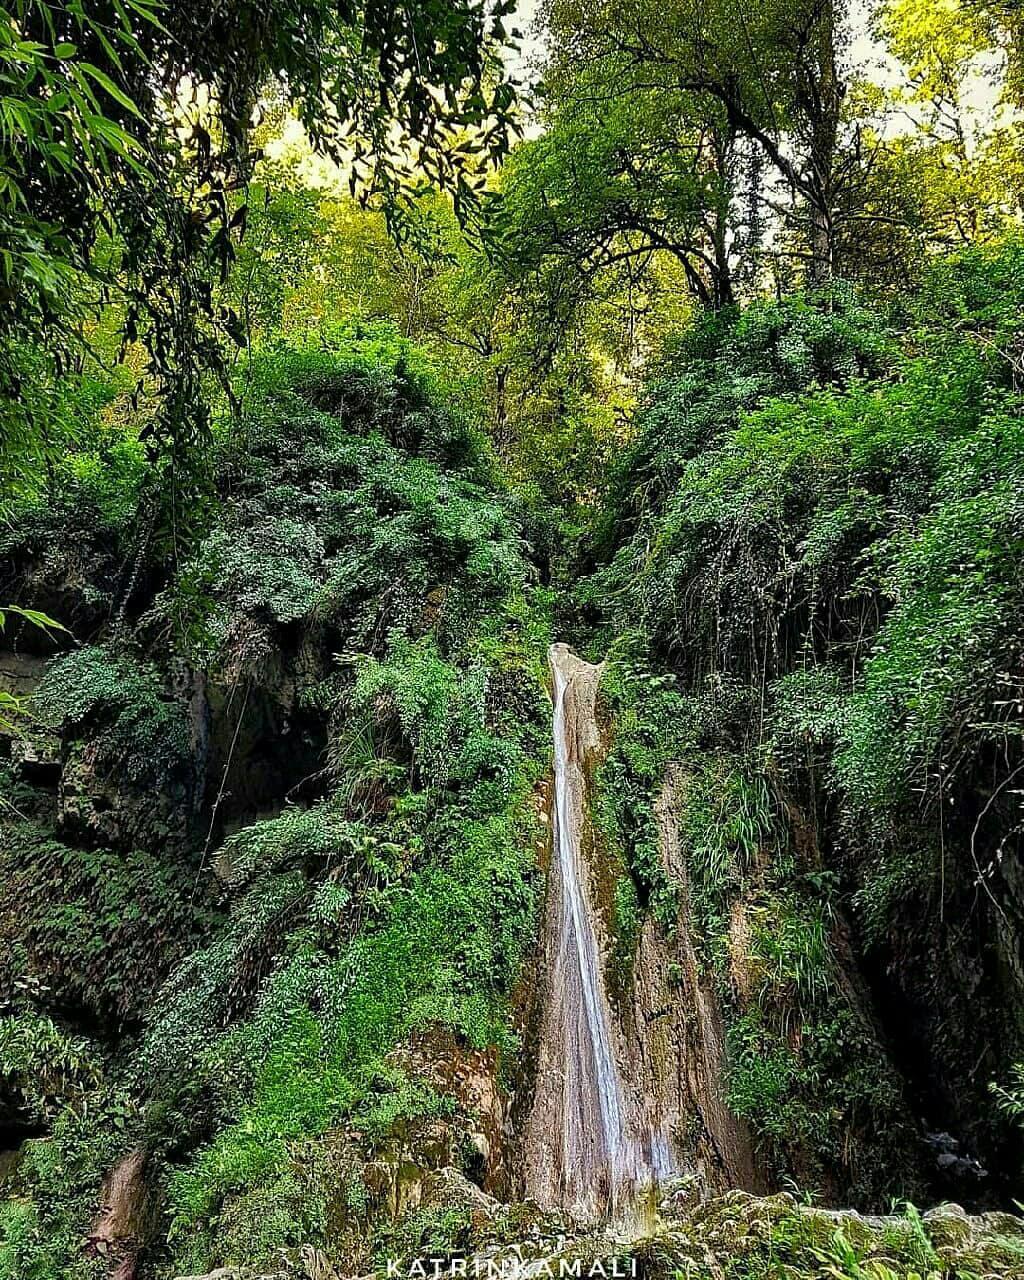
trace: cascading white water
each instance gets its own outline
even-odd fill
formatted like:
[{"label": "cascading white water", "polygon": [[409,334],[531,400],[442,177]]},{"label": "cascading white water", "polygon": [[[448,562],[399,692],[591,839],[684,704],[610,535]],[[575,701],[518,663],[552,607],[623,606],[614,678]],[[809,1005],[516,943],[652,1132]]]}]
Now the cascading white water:
[{"label": "cascading white water", "polygon": [[[568,678],[558,659],[557,647],[552,647],[551,660],[554,688],[554,717],[555,857],[562,890],[562,924],[560,932],[559,970],[574,966],[579,976],[579,1015],[585,1031],[578,1038],[589,1052],[591,1063],[590,1075],[598,1106],[603,1150],[608,1163],[609,1188],[613,1202],[626,1152],[623,1093],[612,1047],[606,1001],[600,980],[598,947],[584,883],[577,818],[577,792],[583,785],[579,761],[570,762],[566,732],[565,699]],[[581,1108],[566,1109],[564,1121],[567,1126],[579,1116]],[[565,1148],[570,1157],[575,1144],[571,1134],[566,1134]]]},{"label": "cascading white water", "polygon": [[552,646],[549,657],[553,677],[554,801],[554,842],[545,936],[548,965],[548,1000],[540,1050],[537,1096],[533,1110],[531,1143],[538,1160],[527,1172],[527,1187],[539,1201],[561,1206],[587,1217],[621,1217],[636,1201],[639,1193],[669,1171],[667,1147],[663,1140],[638,1141],[638,1110],[623,1083],[616,1054],[615,1029],[604,984],[601,953],[583,850],[586,797],[585,756],[599,744],[594,704],[600,669],[583,662],[562,644]]},{"label": "cascading white water", "polygon": [[679,776],[672,770],[653,806],[660,858],[679,891],[677,919],[669,937],[648,917],[634,939],[630,984],[610,1004],[604,978],[609,939],[604,908],[615,878],[589,820],[588,782],[605,746],[596,710],[601,669],[578,658],[565,644],[555,644],[548,653],[553,682],[554,826],[545,910],[537,962],[536,1003],[523,1009],[530,1096],[513,1098],[521,1116],[522,1192],[546,1209],[563,1209],[586,1221],[604,1220],[615,1233],[631,1236],[650,1227],[659,1184],[682,1173],[707,1190],[762,1189],[749,1134],[726,1103],[724,1034],[713,982],[701,974],[692,938],[686,863],[681,851],[678,814]]}]

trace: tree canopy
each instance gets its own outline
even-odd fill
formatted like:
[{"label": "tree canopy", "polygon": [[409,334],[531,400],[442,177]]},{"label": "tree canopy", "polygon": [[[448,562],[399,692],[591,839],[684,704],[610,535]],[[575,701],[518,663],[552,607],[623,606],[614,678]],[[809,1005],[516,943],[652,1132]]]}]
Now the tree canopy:
[{"label": "tree canopy", "polygon": [[[515,1256],[537,1270],[626,1248],[648,1280],[1015,1280],[1021,1273],[1024,1135],[1024,68],[1017,0],[544,0],[526,40],[511,0],[186,0],[0,0],[0,443],[0,1280],[316,1280]],[[644,1184],[638,1240],[603,1222],[575,1223],[567,1187],[538,1189],[537,1152],[594,1109],[545,1037],[551,1014],[605,1032]],[[556,978],[563,953],[581,964],[590,1006]],[[566,853],[576,856],[574,912],[562,911]],[[565,1086],[563,1116],[543,1108]]]}]

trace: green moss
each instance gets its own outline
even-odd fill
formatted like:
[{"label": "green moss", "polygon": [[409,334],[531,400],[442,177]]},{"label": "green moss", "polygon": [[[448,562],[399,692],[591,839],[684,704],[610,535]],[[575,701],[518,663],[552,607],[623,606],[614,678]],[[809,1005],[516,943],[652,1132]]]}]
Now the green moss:
[{"label": "green moss", "polygon": [[131,782],[151,782],[185,773],[190,759],[189,729],[184,708],[167,694],[165,678],[153,664],[104,646],[86,646],[51,662],[31,704],[34,713],[58,728],[68,738],[88,739],[102,768],[116,769]]},{"label": "green moss", "polygon": [[615,987],[620,992],[626,992],[631,985],[633,966],[643,918],[640,908],[636,886],[631,876],[624,872],[616,878],[614,894],[613,933],[613,951],[612,960],[616,978]]},{"label": "green moss", "polygon": [[627,656],[610,661],[599,688],[603,707],[611,722],[611,745],[594,778],[593,822],[615,877],[609,923],[612,935],[615,990],[625,990],[630,982],[635,948],[643,920],[650,914],[666,936],[675,932],[680,893],[666,866],[654,807],[665,781],[666,767],[676,755],[689,730],[686,705],[673,688],[671,679],[655,677],[635,666]]},{"label": "green moss", "polygon": [[103,849],[78,849],[48,836],[45,830],[26,822],[13,822],[4,829],[0,858],[0,872],[8,889],[0,913],[0,932],[6,944],[0,958],[0,994],[6,1001],[27,994],[45,1006],[82,1010],[85,1016],[115,1028],[139,1018],[157,984],[180,954],[199,912],[188,898],[192,883],[185,869],[151,853],[132,851],[122,854]]},{"label": "green moss", "polygon": [[685,1275],[709,1280],[775,1280],[783,1276],[796,1280],[827,1277],[831,1280],[975,1280],[982,1275],[1008,1279],[1018,1274],[1021,1243],[1019,1236],[1001,1238],[993,1226],[957,1213],[922,1217],[910,1202],[895,1206],[885,1219],[866,1219],[848,1211],[831,1212],[785,1193],[760,1198],[733,1192],[692,1209],[651,1240],[638,1242],[631,1250],[643,1275],[658,1277]]}]

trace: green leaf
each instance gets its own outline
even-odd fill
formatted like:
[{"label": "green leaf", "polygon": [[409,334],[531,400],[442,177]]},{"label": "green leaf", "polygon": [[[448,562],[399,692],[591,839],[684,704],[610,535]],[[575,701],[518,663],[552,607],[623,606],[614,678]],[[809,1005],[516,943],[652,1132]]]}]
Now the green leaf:
[{"label": "green leaf", "polygon": [[41,611],[18,606],[8,605],[0,609],[0,630],[4,629],[6,622],[6,614],[13,614],[21,617],[33,625],[47,632],[58,631],[71,634],[65,626]]},{"label": "green leaf", "polygon": [[140,119],[141,115],[136,106],[131,100],[115,83],[107,74],[93,64],[89,63],[78,64],[81,71],[88,75],[94,80],[120,105]]}]

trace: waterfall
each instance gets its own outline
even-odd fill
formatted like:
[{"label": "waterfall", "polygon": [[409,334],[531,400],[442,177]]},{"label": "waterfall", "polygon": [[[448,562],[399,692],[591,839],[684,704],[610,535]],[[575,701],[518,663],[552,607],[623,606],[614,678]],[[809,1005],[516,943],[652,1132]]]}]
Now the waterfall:
[{"label": "waterfall", "polygon": [[638,1111],[622,1078],[616,1047],[617,1029],[606,993],[595,913],[584,852],[586,801],[585,757],[600,744],[594,707],[600,668],[583,662],[561,643],[550,648],[554,709],[554,834],[548,905],[545,927],[547,1004],[539,1051],[538,1076],[528,1141],[527,1191],[542,1204],[562,1207],[588,1218],[621,1218],[670,1167],[667,1145],[661,1133],[638,1141]]},{"label": "waterfall", "polygon": [[[574,1035],[580,1051],[578,1088],[590,1090],[596,1095],[600,1120],[600,1150],[607,1165],[607,1179],[613,1203],[626,1148],[623,1094],[611,1042],[608,1010],[599,970],[599,953],[584,880],[579,823],[583,779],[579,761],[570,760],[566,727],[565,700],[568,679],[562,655],[553,647],[551,661],[554,684],[554,777],[555,793],[554,856],[562,892],[562,904],[558,974],[567,992],[574,992],[580,1026]],[[565,1140],[568,1156],[576,1146],[570,1127],[571,1111],[567,1111]]]}]

